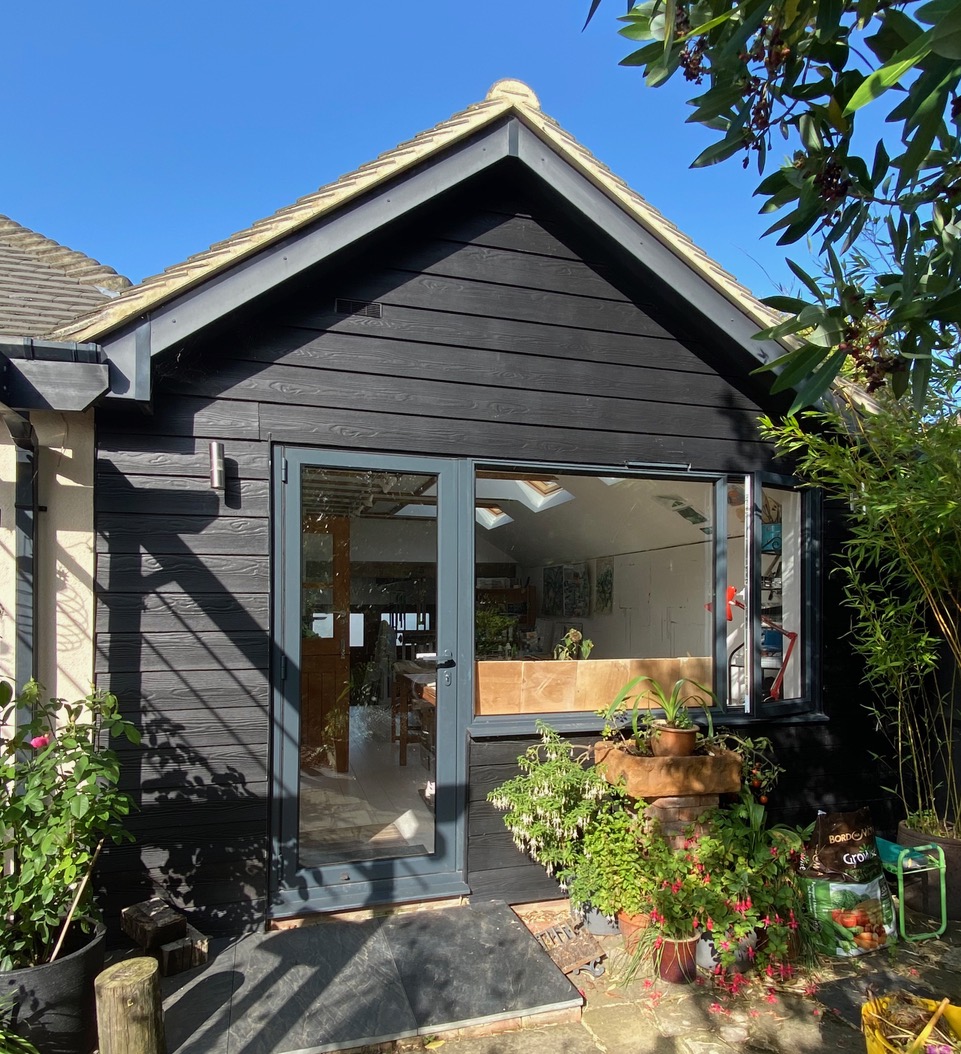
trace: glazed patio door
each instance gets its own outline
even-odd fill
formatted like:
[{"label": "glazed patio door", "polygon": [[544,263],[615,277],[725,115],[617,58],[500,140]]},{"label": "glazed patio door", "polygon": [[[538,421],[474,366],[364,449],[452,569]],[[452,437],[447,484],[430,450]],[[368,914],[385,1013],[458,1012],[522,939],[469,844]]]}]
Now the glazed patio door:
[{"label": "glazed patio door", "polygon": [[278,449],[275,460],[275,620],[278,651],[275,665],[274,824],[271,913],[277,917],[306,910],[332,910],[463,892],[462,771],[465,683],[469,681],[468,663],[457,663],[459,564],[467,567],[467,597],[472,595],[469,565],[457,560],[459,508],[470,499],[469,474],[460,463],[445,460]]}]

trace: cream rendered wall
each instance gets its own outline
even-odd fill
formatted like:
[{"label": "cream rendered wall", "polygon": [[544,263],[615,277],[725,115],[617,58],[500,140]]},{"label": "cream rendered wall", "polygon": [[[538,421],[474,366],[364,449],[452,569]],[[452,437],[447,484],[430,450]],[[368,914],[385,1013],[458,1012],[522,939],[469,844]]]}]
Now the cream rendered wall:
[{"label": "cream rendered wall", "polygon": [[[30,414],[39,444],[39,504],[47,509],[38,513],[36,548],[38,615],[35,637],[39,678],[48,694],[76,699],[88,693],[93,679],[94,571],[93,520],[94,412],[78,413],[38,412]],[[12,682],[15,668],[16,629],[14,621],[15,601],[15,447],[6,429],[0,426],[0,676]]]}]

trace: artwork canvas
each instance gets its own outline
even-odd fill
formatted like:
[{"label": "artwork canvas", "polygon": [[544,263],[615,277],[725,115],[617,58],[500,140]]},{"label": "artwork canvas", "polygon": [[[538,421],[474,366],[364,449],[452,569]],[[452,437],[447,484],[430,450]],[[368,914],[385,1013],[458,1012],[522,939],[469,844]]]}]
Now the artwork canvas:
[{"label": "artwork canvas", "polygon": [[586,564],[564,565],[563,573],[563,616],[568,617],[584,617],[590,615],[590,581]]},{"label": "artwork canvas", "polygon": [[543,615],[550,617],[564,615],[563,603],[564,599],[564,569],[562,565],[543,568]]},{"label": "artwork canvas", "polygon": [[613,574],[614,570],[612,557],[603,557],[596,561],[594,614],[611,614],[613,610]]}]

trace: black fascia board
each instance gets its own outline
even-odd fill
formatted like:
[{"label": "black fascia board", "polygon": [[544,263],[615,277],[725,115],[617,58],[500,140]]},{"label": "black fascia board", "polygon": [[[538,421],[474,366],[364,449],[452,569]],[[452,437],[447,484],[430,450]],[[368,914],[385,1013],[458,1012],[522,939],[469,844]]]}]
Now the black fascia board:
[{"label": "black fascia board", "polygon": [[99,345],[49,341],[26,337],[0,335],[0,402],[16,411],[50,410],[59,411],[84,411],[109,390],[109,374],[105,355]]}]

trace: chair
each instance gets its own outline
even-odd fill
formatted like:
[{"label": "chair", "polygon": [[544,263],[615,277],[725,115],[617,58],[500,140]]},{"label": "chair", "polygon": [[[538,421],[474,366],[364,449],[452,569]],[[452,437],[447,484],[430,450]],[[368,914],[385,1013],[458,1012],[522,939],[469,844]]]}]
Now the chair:
[{"label": "chair", "polygon": [[[876,841],[882,865],[886,871],[897,878],[898,888],[898,922],[899,934],[903,940],[914,941],[941,936],[945,931],[947,924],[945,884],[945,862],[943,849],[934,843],[908,847],[877,837]],[[940,926],[934,931],[908,935],[906,931],[904,885],[905,874],[915,876],[935,871],[939,874],[940,894]]]}]

